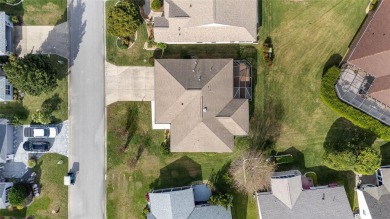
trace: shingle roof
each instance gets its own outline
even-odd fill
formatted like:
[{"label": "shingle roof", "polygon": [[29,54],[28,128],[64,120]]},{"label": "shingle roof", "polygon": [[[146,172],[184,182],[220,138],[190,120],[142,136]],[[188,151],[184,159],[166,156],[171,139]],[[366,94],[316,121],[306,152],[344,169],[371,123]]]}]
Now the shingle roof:
[{"label": "shingle roof", "polygon": [[363,193],[366,202],[369,209],[371,215],[373,219],[388,219],[390,214],[390,193],[388,189],[384,186],[381,186],[377,187],[365,187]]},{"label": "shingle roof", "polygon": [[[259,210],[262,219],[278,219],[282,218],[291,219],[310,219],[314,218],[319,219],[343,219],[354,218],[345,192],[344,187],[317,187],[316,189],[302,190],[302,183],[297,181],[302,179],[300,175],[292,174],[296,176],[288,178],[272,178],[271,181],[272,192],[258,193],[257,196]],[[284,172],[281,174],[277,172],[274,176],[288,175],[292,172]],[[301,188],[297,188],[300,184]]]},{"label": "shingle roof", "polygon": [[149,193],[149,197],[151,205],[151,211],[154,216],[158,219],[183,219],[188,218],[195,206],[194,196],[192,187],[184,190],[168,192],[160,193]]},{"label": "shingle roof", "polygon": [[227,209],[221,206],[204,206],[200,207],[196,206],[190,216],[189,215],[188,219],[231,219],[232,217],[231,211],[230,207]]},{"label": "shingle roof", "polygon": [[365,71],[369,74],[375,77],[375,79],[371,87],[368,91],[369,95],[389,106],[390,106],[390,72],[387,70],[390,69],[390,0],[382,0],[374,13],[369,15],[364,24],[360,32],[354,41],[346,57],[346,61],[351,64],[356,66]]},{"label": "shingle roof", "polygon": [[0,55],[2,55],[6,54],[6,26],[5,22],[6,20],[6,16],[5,12],[0,12]]},{"label": "shingle roof", "polygon": [[[155,61],[155,123],[171,123],[171,151],[176,152],[232,152],[234,144],[234,134],[239,135],[243,135],[247,134],[249,127],[249,105],[248,100],[233,100],[233,59],[176,59],[166,60],[160,59]],[[231,120],[221,121],[227,118]]]},{"label": "shingle roof", "polygon": [[0,163],[4,163],[6,162],[7,144],[7,128],[5,124],[0,124]]},{"label": "shingle roof", "polygon": [[[258,1],[254,0],[243,0],[239,2],[232,0],[164,0],[164,9],[165,17],[156,17],[154,27],[155,40],[158,42],[177,43],[216,42],[225,42],[240,41],[253,42],[257,41]],[[159,21],[163,19],[167,19],[170,27],[166,28],[166,22]]]},{"label": "shingle roof", "polygon": [[8,206],[5,205],[5,200],[2,199],[4,192],[6,192],[6,188],[7,188],[13,185],[13,183],[7,182],[8,183],[2,182],[0,182],[0,209],[4,209]]}]

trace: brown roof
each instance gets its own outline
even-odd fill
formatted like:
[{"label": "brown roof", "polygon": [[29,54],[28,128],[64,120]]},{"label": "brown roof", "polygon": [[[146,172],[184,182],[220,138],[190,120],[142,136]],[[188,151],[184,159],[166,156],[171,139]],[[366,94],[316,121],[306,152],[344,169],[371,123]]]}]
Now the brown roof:
[{"label": "brown roof", "polygon": [[233,99],[233,59],[160,59],[155,61],[155,123],[171,123],[171,151],[176,152],[232,152],[234,145],[234,135],[247,135],[249,128],[249,104],[247,99]]},{"label": "brown roof", "polygon": [[390,60],[390,0],[382,0],[374,13],[369,14],[359,33],[353,43],[346,57],[347,62],[358,67],[374,77],[376,78],[368,92],[374,98],[389,106],[390,106]]}]

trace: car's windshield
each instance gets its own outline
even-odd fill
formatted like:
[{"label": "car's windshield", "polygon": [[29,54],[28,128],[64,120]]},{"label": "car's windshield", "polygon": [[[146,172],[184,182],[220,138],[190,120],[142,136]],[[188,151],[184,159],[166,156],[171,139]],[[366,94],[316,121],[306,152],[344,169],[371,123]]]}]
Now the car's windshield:
[{"label": "car's windshield", "polygon": [[48,128],[45,128],[44,131],[44,136],[49,136],[49,132],[50,132]]}]

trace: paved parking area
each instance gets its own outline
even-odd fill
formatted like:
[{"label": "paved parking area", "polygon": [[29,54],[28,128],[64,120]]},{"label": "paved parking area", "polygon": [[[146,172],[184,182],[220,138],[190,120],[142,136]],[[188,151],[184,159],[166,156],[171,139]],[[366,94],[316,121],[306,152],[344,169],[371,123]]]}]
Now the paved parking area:
[{"label": "paved parking area", "polygon": [[[15,156],[13,162],[5,163],[3,168],[2,175],[7,178],[19,178],[26,174],[28,170],[27,165],[28,157],[33,156],[39,157],[44,153],[40,153],[26,152],[23,148],[23,143],[29,139],[29,138],[24,137],[23,131],[24,127],[29,127],[29,125],[25,125],[23,126],[19,126],[14,128],[14,148],[13,148]],[[59,133],[55,138],[43,139],[44,141],[48,141],[51,143],[51,147],[48,153],[56,153],[61,154],[68,157],[69,132],[68,127],[68,121],[55,125],[58,129]],[[41,140],[38,138],[33,138],[33,140]]]},{"label": "paved parking area", "polygon": [[68,44],[69,39],[68,30],[68,24],[69,23],[65,22],[55,26],[14,26],[14,50],[16,54],[24,55],[30,53],[35,53],[40,52],[46,54],[56,54],[66,58],[70,57],[69,56],[69,48]]},{"label": "paved parking area", "polygon": [[106,63],[106,81],[105,79],[106,87],[106,105],[119,101],[150,101],[154,99],[154,67],[132,66],[116,66],[107,62]]}]

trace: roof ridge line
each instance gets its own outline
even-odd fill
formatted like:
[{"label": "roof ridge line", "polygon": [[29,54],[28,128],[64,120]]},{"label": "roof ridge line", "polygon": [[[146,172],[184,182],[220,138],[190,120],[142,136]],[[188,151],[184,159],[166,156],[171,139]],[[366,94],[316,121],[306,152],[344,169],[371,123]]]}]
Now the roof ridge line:
[{"label": "roof ridge line", "polygon": [[352,57],[353,53],[355,52],[356,48],[360,42],[363,37],[364,33],[365,34],[369,27],[372,21],[375,17],[377,13],[382,5],[383,1],[380,1],[380,3],[378,7],[375,11],[371,19],[367,25],[365,29],[361,35],[359,39],[356,44],[355,48],[352,51],[349,57],[349,58]]}]

